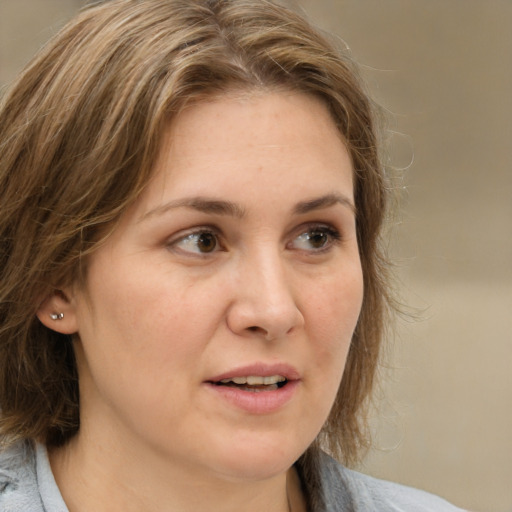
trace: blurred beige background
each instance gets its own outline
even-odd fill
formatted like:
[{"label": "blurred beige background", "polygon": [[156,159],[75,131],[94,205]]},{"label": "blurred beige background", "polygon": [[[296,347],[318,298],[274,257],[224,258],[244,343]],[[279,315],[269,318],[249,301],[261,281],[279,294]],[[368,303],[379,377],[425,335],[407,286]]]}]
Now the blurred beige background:
[{"label": "blurred beige background", "polygon": [[[404,168],[404,179],[395,184],[402,192],[402,211],[393,231],[393,251],[397,259],[403,299],[421,318],[417,321],[399,320],[398,335],[390,342],[388,368],[383,367],[380,413],[371,415],[377,442],[362,468],[365,472],[419,487],[441,495],[462,507],[481,512],[512,512],[512,171],[512,2],[505,0],[301,0],[297,1],[320,26],[341,36],[363,67],[364,75],[376,99],[390,112],[390,159],[393,166]],[[84,3],[79,0],[0,0],[0,88],[8,83],[47,38]]]}]

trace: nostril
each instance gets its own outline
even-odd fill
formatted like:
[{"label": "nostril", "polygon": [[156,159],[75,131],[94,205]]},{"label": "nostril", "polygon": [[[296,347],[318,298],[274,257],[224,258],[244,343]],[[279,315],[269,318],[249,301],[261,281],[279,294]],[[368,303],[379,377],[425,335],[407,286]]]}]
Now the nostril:
[{"label": "nostril", "polygon": [[268,332],[263,328],[259,326],[250,326],[246,329],[249,331],[253,333],[255,333],[265,336],[269,335],[268,334]]}]

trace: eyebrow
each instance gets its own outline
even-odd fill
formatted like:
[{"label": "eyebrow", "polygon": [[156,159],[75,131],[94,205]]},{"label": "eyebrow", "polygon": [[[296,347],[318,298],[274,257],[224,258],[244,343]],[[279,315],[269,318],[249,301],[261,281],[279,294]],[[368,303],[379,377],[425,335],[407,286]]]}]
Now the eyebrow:
[{"label": "eyebrow", "polygon": [[[179,208],[189,208],[204,213],[209,214],[229,216],[242,219],[245,215],[245,209],[236,203],[223,200],[219,200],[201,196],[196,197],[184,198],[170,201],[151,210],[143,215],[139,220],[140,223],[150,217],[164,214],[171,210]],[[348,208],[355,214],[356,209],[352,201],[344,195],[332,193],[319,197],[297,203],[293,209],[293,213],[297,215],[302,215],[313,211],[330,207],[339,204]]]},{"label": "eyebrow", "polygon": [[243,218],[245,214],[245,210],[242,207],[235,203],[223,200],[218,200],[200,196],[196,197],[184,198],[170,201],[144,214],[139,221],[143,221],[149,217],[166,213],[171,210],[178,208],[189,208],[203,213],[230,216],[238,218]]},{"label": "eyebrow", "polygon": [[340,204],[350,209],[355,215],[356,211],[356,208],[354,204],[347,196],[335,193],[327,194],[323,196],[300,202],[294,207],[293,212],[296,214],[305,214],[315,210],[327,208],[335,205],[336,204]]}]

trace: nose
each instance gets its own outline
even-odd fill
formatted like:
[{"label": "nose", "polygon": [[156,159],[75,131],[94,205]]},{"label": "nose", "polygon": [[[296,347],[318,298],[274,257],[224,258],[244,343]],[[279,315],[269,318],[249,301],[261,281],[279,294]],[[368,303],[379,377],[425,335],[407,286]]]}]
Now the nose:
[{"label": "nose", "polygon": [[227,323],[231,331],[242,336],[251,336],[258,335],[269,341],[285,337],[304,325],[304,318],[299,306],[289,270],[285,266],[278,254],[262,254],[258,257],[239,264],[235,281],[235,297],[227,313]]}]

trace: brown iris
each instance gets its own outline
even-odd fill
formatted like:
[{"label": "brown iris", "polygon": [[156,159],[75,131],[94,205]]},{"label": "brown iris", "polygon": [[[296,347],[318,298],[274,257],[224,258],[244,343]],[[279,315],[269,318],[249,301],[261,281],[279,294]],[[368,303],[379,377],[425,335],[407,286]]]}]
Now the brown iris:
[{"label": "brown iris", "polygon": [[327,244],[328,240],[328,234],[322,231],[313,231],[307,235],[308,240],[313,248],[318,249],[323,247]]},{"label": "brown iris", "polygon": [[217,241],[215,235],[212,233],[204,232],[199,235],[197,239],[197,246],[200,252],[204,253],[208,253],[214,251],[217,246]]}]

